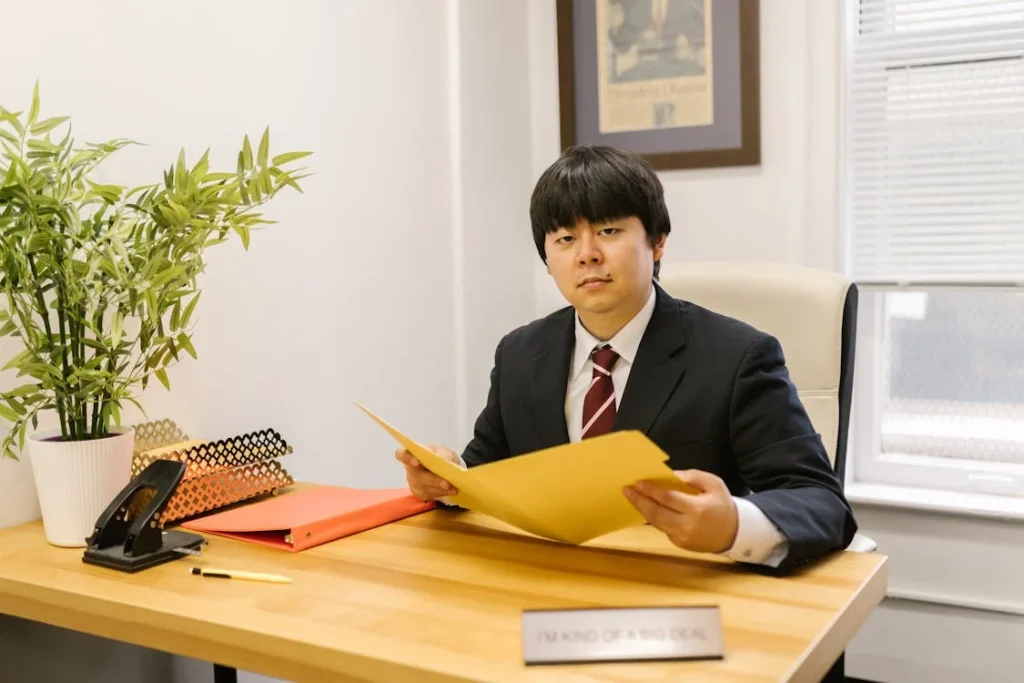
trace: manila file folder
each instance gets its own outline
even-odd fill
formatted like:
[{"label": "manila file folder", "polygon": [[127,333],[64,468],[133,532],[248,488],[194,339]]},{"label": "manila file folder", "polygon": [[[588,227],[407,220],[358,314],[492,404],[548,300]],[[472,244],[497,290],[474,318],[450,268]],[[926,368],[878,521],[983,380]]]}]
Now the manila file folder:
[{"label": "manila file folder", "polygon": [[696,492],[679,479],[666,463],[668,456],[640,431],[621,431],[513,457],[465,469],[442,458],[406,436],[357,402],[359,407],[388,432],[430,471],[451,483],[459,492],[445,501],[455,505],[486,514],[534,535],[571,544],[579,544],[619,529],[647,523],[624,495],[623,488],[643,480],[653,481],[685,493]]},{"label": "manila file folder", "polygon": [[363,489],[318,485],[276,495],[261,501],[246,504],[185,522],[182,526],[189,529],[295,552],[396,521],[436,507],[435,503],[422,501],[412,496],[408,488],[392,489]]}]

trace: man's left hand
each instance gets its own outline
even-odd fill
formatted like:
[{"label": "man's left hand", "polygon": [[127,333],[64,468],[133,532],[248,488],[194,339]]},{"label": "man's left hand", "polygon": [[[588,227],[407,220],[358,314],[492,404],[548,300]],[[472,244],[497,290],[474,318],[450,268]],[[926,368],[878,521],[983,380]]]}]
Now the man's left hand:
[{"label": "man's left hand", "polygon": [[697,490],[698,494],[690,494],[670,489],[652,482],[640,482],[624,490],[626,497],[650,524],[665,533],[671,542],[681,548],[697,552],[721,553],[731,549],[738,531],[738,513],[732,497],[724,482],[716,475],[699,470],[675,471],[681,480]]}]

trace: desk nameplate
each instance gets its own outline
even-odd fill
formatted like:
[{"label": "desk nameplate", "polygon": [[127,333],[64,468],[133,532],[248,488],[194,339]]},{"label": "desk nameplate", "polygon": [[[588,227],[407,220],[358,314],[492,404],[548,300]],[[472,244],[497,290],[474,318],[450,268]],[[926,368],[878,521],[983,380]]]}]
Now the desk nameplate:
[{"label": "desk nameplate", "polygon": [[535,610],[524,611],[522,624],[523,656],[525,664],[554,664],[701,659],[720,659],[724,657],[721,616],[718,606],[703,606],[677,607],[602,608]]}]

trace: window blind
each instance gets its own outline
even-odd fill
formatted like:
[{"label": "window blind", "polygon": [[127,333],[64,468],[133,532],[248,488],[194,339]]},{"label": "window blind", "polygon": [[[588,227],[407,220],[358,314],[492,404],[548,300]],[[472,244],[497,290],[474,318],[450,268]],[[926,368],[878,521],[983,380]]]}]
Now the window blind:
[{"label": "window blind", "polygon": [[860,283],[886,285],[1005,284],[1024,285],[1024,0],[851,0],[855,4],[849,33],[846,114],[846,182],[847,262],[851,277]]}]

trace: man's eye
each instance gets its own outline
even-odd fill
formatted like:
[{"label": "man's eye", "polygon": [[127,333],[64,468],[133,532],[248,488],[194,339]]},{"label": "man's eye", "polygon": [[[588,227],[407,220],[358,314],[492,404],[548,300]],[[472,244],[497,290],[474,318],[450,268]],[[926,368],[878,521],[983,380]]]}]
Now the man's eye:
[{"label": "man's eye", "polygon": [[602,232],[606,234],[614,234],[620,231],[618,228],[610,227],[603,229]]},{"label": "man's eye", "polygon": [[569,235],[564,235],[557,238],[556,241],[558,243],[567,244],[573,240],[573,236]]}]

